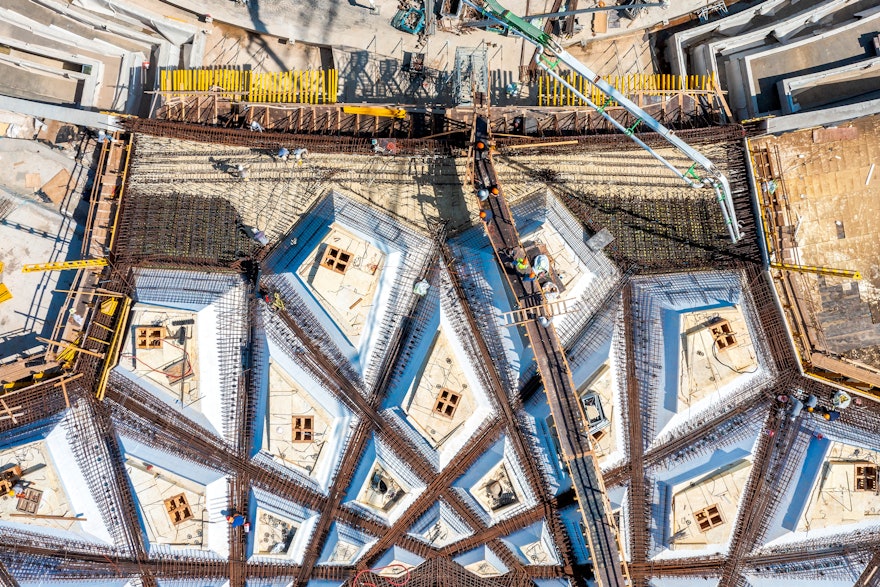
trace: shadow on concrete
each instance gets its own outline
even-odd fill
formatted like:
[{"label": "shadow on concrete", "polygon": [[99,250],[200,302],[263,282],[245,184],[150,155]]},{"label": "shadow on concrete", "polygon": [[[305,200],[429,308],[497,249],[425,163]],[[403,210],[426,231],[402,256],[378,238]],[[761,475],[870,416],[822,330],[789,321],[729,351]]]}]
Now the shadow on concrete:
[{"label": "shadow on concrete", "polygon": [[[42,273],[27,312],[18,312],[26,318],[25,326],[17,331],[6,334],[5,339],[0,344],[0,357],[7,357],[42,344],[36,340],[36,336],[51,338],[57,317],[67,297],[66,293],[57,292],[53,290],[66,290],[71,288],[76,271],[61,271],[55,284],[51,286],[52,272]],[[84,228],[88,213],[89,205],[88,198],[82,197],[71,215],[64,214],[57,232],[53,235],[33,228],[4,220],[3,223],[28,233],[55,241],[49,257],[39,262],[55,262],[81,259]],[[89,194],[92,185],[100,151],[95,149],[91,158],[85,157],[78,162],[71,175],[71,185],[75,185],[83,179],[83,194]],[[80,135],[79,150],[80,154],[93,143],[86,131]],[[67,209],[71,198],[77,195],[71,191],[61,206],[62,211]],[[41,310],[44,303],[48,305],[45,310]]]},{"label": "shadow on concrete", "polygon": [[[280,71],[286,71],[287,67],[285,63],[269,45],[261,34],[248,33],[248,40],[260,47],[275,63],[279,68]],[[266,25],[260,17],[260,4],[259,0],[248,0],[247,7],[253,26],[256,31],[267,31]],[[336,3],[331,3],[335,6]]]},{"label": "shadow on concrete", "polygon": [[341,92],[340,100],[344,102],[391,103],[425,105],[451,102],[452,92],[449,73],[426,67],[418,72],[406,69],[402,60],[389,57],[379,56],[364,50],[338,50],[334,52],[339,72]]}]

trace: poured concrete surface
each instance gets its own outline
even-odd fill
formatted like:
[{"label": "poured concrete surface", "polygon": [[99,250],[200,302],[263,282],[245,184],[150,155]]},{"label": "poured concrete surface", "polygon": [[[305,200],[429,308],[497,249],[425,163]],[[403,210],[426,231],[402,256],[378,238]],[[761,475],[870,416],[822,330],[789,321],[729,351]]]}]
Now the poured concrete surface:
[{"label": "poured concrete surface", "polygon": [[[437,448],[471,416],[476,406],[474,398],[467,382],[464,370],[456,359],[449,340],[441,328],[437,334],[415,390],[409,396],[405,411],[410,420],[433,448]],[[460,397],[451,416],[440,413],[436,410],[438,399],[444,390],[455,393]]]},{"label": "poured concrete surface", "polygon": [[841,131],[847,129],[848,137],[839,131],[806,129],[753,141],[755,147],[768,147],[779,155],[779,164],[788,196],[786,204],[790,224],[797,226],[793,263],[859,271],[864,279],[857,282],[847,279],[803,274],[791,276],[801,282],[805,298],[804,302],[820,328],[828,350],[880,369],[880,266],[876,261],[880,256],[880,241],[875,232],[880,213],[880,116],[867,116],[841,125]]},{"label": "poured concrete surface", "polygon": [[[743,374],[754,372],[758,367],[757,359],[748,328],[740,308],[734,307],[687,313],[682,316],[682,351],[681,376],[678,398],[678,410],[684,410],[738,379]],[[715,341],[711,328],[719,326],[722,320],[727,322],[735,341],[730,347],[722,348]]]},{"label": "poured concrete surface", "polygon": [[[797,531],[814,530],[865,522],[880,523],[880,501],[877,489],[877,469],[880,465],[880,451],[857,447],[839,442],[833,442],[828,450],[817,480],[810,494],[807,508],[799,521]],[[873,490],[869,487],[859,488],[857,481],[857,467],[863,469],[873,469]]]},{"label": "poured concrete surface", "polygon": [[[372,306],[381,274],[385,256],[381,251],[366,241],[357,237],[337,225],[333,225],[330,232],[312,252],[310,261],[302,265],[298,271],[301,278],[309,284],[321,304],[352,343],[357,344]],[[340,254],[349,254],[350,258],[343,273],[327,266],[326,261],[329,247],[340,250]]]},{"label": "poured concrete surface", "polygon": [[[207,536],[205,502],[205,487],[153,464],[129,457],[126,462],[126,468],[139,503],[148,538],[151,543],[185,546],[205,547]],[[166,506],[165,500],[184,494],[192,515],[190,519],[175,524],[171,514]]]},{"label": "poured concrete surface", "polygon": [[[677,550],[700,549],[710,545],[721,545],[728,541],[736,521],[738,504],[752,467],[751,461],[745,459],[696,480],[689,481],[673,488],[672,507],[672,529],[673,535],[670,539],[670,548]],[[716,506],[722,522],[706,530],[700,530],[700,512],[711,506]]]}]

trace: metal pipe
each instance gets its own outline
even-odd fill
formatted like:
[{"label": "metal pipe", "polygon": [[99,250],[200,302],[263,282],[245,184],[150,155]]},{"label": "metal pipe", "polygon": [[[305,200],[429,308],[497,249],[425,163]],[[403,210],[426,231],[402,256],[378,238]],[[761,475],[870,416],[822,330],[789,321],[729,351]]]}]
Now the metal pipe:
[{"label": "metal pipe", "polygon": [[[623,132],[629,134],[628,129],[585,96],[560,76],[552,69],[540,59],[540,51],[536,55],[536,64],[571,90],[581,99],[611,123],[614,127]],[[689,179],[671,163],[658,154],[639,138],[631,134],[630,137],[635,143],[643,148],[680,178],[692,187],[700,187],[700,185]]]},{"label": "metal pipe", "polygon": [[[534,44],[538,48],[535,59],[537,64],[597,111],[640,146],[650,153],[691,187],[700,187],[704,184],[712,186],[716,193],[732,242],[740,240],[741,234],[733,206],[729,183],[708,158],[676,136],[672,131],[657,121],[641,108],[566,51],[550,36],[522,18],[505,9],[495,0],[462,0],[467,4],[476,8],[482,15],[496,20],[513,32]],[[560,61],[565,64],[638,119],[639,124],[643,123],[688,157],[694,164],[685,173],[678,170],[633,134],[634,127],[628,129],[607,114],[573,86],[553,71]],[[697,165],[703,168],[709,177],[700,178],[693,171]],[[545,53],[556,57],[552,63],[544,57]]]},{"label": "metal pipe", "polygon": [[528,15],[522,16],[523,20],[529,21],[542,18],[546,18],[551,19],[570,15],[618,10],[623,10],[652,7],[661,7],[665,8],[669,6],[668,0],[664,0],[654,3],[645,3],[626,5],[617,5],[613,6],[597,7],[557,12],[544,13],[533,15]]}]

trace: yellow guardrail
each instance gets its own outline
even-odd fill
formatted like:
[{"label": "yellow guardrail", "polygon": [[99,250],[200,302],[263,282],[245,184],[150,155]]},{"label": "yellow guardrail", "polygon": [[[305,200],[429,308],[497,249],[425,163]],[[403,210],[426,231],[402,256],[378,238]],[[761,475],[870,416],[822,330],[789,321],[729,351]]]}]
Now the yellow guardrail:
[{"label": "yellow guardrail", "polygon": [[318,70],[295,70],[280,72],[256,73],[248,70],[232,69],[173,69],[160,71],[160,91],[167,94],[189,95],[199,92],[215,92],[226,98],[251,102],[326,104],[336,103],[338,92],[338,73],[336,69]]},{"label": "yellow guardrail", "polygon": [[[623,76],[608,76],[603,79],[620,92],[628,96],[638,95],[649,96],[667,96],[680,93],[715,93],[717,89],[717,79],[715,73],[708,75],[688,75],[680,76],[668,74],[631,74]],[[586,104],[569,89],[557,80],[547,75],[538,78],[538,106],[585,106]],[[561,76],[570,84],[588,97],[596,105],[605,108],[616,105],[604,93],[578,74],[571,71]]]}]

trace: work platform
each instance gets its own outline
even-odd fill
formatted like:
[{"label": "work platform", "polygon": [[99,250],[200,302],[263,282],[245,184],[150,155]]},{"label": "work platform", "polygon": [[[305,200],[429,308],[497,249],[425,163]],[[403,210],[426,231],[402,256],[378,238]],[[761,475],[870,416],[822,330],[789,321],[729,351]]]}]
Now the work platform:
[{"label": "work platform", "polygon": [[583,412],[562,345],[554,328],[544,288],[559,288],[551,266],[545,274],[537,275],[531,265],[536,261],[528,258],[497,177],[492,159],[492,135],[488,117],[477,115],[472,138],[474,190],[485,192],[485,199],[481,205],[481,217],[485,223],[488,236],[512,292],[524,312],[531,315],[522,325],[530,342],[554,421],[562,457],[567,464],[580,506],[596,578],[602,587],[623,586],[628,583],[628,573],[592,442],[585,426],[586,418]]}]

